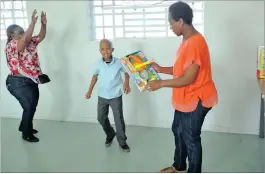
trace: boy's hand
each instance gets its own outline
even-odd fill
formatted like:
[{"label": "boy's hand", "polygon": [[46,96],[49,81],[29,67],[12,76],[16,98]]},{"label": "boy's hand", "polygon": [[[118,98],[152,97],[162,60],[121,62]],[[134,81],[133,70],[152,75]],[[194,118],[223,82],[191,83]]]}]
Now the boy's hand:
[{"label": "boy's hand", "polygon": [[90,99],[91,97],[91,92],[87,92],[85,95],[86,100],[87,99]]},{"label": "boy's hand", "polygon": [[129,94],[131,91],[129,84],[130,83],[124,83],[123,88],[125,94]]}]

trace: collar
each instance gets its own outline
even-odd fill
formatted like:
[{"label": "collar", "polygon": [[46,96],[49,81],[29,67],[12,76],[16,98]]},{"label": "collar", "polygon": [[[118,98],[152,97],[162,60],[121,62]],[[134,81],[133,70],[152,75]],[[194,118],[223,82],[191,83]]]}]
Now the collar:
[{"label": "collar", "polygon": [[114,62],[114,58],[115,57],[111,56],[111,62],[109,62],[107,63],[104,59],[102,56],[102,62],[108,64],[112,64]]}]

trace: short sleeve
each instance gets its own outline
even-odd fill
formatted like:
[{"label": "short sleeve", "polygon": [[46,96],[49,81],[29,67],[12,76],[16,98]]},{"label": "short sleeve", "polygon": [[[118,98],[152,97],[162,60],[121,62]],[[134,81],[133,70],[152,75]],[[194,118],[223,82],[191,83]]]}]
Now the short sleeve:
[{"label": "short sleeve", "polygon": [[98,75],[100,71],[99,64],[99,62],[97,62],[94,64],[93,75]]},{"label": "short sleeve", "polygon": [[197,38],[193,40],[189,40],[191,41],[187,43],[185,53],[185,57],[184,70],[189,67],[189,66],[193,64],[197,64],[197,65],[201,66],[201,65],[203,58],[207,55],[204,55],[205,51],[206,48],[207,50],[207,47],[205,47],[205,43],[203,39],[201,38]]}]

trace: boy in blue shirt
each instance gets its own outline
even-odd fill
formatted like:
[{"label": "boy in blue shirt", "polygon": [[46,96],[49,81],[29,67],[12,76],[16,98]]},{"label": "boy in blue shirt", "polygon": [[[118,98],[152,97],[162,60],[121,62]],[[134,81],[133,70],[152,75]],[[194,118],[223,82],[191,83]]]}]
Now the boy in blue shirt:
[{"label": "boy in blue shirt", "polygon": [[[100,40],[100,52],[102,56],[100,60],[96,62],[94,71],[90,86],[85,98],[90,99],[95,84],[99,81],[98,94],[98,104],[97,108],[98,116],[97,118],[107,136],[105,144],[108,148],[117,134],[117,139],[120,146],[123,151],[128,152],[130,151],[130,149],[126,142],[127,138],[125,132],[125,124],[123,116],[122,90],[122,81],[121,72],[125,73],[125,80],[123,86],[124,93],[127,94],[130,92],[129,80],[129,76],[124,70],[121,63],[120,59],[112,56],[112,53],[114,50],[110,41],[106,39]],[[115,125],[116,129],[116,133],[110,123],[108,117],[109,109],[109,105],[113,111]]]}]

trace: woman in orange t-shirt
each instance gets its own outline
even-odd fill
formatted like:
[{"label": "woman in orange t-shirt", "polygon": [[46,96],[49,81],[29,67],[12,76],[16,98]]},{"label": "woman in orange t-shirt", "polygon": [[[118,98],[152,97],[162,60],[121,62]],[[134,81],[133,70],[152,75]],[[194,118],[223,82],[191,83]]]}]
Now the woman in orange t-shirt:
[{"label": "woman in orange t-shirt", "polygon": [[[173,79],[167,80],[162,80],[149,82],[146,87],[150,91],[154,91],[164,87],[172,88],[172,104],[175,109],[174,119],[173,121],[172,128],[175,138],[175,149],[174,162],[172,166],[161,170],[161,172],[175,172],[184,171],[200,173],[201,171],[202,160],[201,131],[205,116],[218,101],[217,92],[215,85],[212,79],[210,56],[207,44],[204,38],[192,25],[193,12],[189,5],[180,1],[173,4],[169,7],[169,21],[172,31],[178,36],[183,36],[183,40],[180,45],[177,51],[173,67],[162,67],[155,63],[151,66],[159,73],[161,73],[173,75]],[[187,171],[186,159],[188,156],[189,166]]]}]

